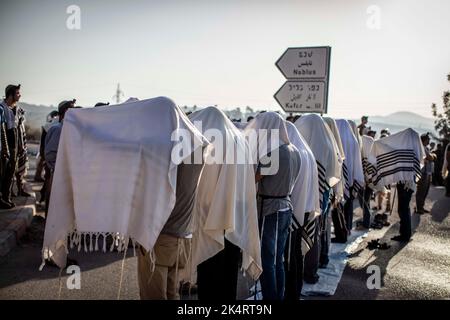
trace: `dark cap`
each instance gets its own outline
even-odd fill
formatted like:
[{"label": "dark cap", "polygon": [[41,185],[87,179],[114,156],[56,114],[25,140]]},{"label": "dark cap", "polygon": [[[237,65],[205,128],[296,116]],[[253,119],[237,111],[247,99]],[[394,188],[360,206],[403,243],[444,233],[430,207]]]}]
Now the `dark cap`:
[{"label": "dark cap", "polygon": [[362,119],[368,120],[369,117],[367,116],[362,116],[361,120]]},{"label": "dark cap", "polygon": [[68,108],[73,108],[76,102],[76,99],[72,99],[74,100],[67,100],[60,102],[58,106],[58,110],[59,114],[62,114],[66,112]]},{"label": "dark cap", "polygon": [[422,133],[421,138],[422,140],[429,139],[430,139],[430,133],[428,132],[423,134]]},{"label": "dark cap", "polygon": [[94,107],[109,106],[110,103],[109,102],[107,103],[99,102],[97,103],[96,103]]}]

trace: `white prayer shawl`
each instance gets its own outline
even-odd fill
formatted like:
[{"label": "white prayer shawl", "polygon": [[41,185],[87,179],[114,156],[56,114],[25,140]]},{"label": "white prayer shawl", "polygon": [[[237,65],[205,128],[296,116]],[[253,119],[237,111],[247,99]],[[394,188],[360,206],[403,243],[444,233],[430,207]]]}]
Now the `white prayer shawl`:
[{"label": "white prayer shawl", "polygon": [[[197,149],[207,145],[207,141],[172,100],[164,97],[126,103],[105,108],[71,109],[66,114],[60,140],[54,175],[43,247],[43,257],[52,259],[62,269],[65,265],[70,242],[70,248],[74,245],[81,249],[84,241],[84,251],[89,251],[101,249],[106,252],[106,237],[111,235],[119,251],[127,249],[129,240],[137,241],[146,251],[151,251],[175,204],[176,196],[177,161],[184,159]],[[186,133],[182,140],[183,145],[193,145],[192,152],[186,152],[181,158],[172,160],[171,154],[175,146],[181,146],[178,137],[178,133]],[[97,242],[101,234],[103,238],[103,246]],[[173,142],[170,138],[175,133]]]},{"label": "white prayer shawl", "polygon": [[373,184],[376,189],[380,190],[384,187],[394,183],[401,182],[406,184],[407,188],[415,190],[416,178],[420,177],[421,171],[421,166],[423,163],[425,152],[418,133],[412,129],[410,128],[381,139],[374,141],[371,152],[376,159],[376,174],[373,178]]},{"label": "white prayer shawl", "polygon": [[307,114],[298,119],[295,123],[295,125],[311,149],[317,162],[319,177],[319,183],[321,208],[323,208],[322,200],[324,192],[328,190],[339,182],[342,176],[342,159],[340,158],[339,149],[331,131],[319,115],[313,114]]},{"label": "white prayer shawl", "polygon": [[442,171],[442,177],[445,179],[447,177],[448,173],[448,167],[447,154],[449,151],[450,147],[450,143],[448,143],[445,149],[444,155],[444,159]]},{"label": "white prayer shawl", "polygon": [[[328,126],[332,133],[336,143],[339,149],[339,155],[342,162],[345,158],[345,153],[342,144],[341,138],[336,123],[334,119],[329,117],[323,117],[323,119]],[[344,200],[344,188],[345,180],[343,174],[341,178],[341,179],[333,188],[334,193],[336,201],[340,202]]]},{"label": "white prayer shawl", "polygon": [[345,153],[342,140],[337,125],[336,120],[332,118],[328,117],[323,117],[323,119],[328,126],[332,133],[338,147],[341,158],[343,161],[345,158]]},{"label": "white prayer shawl", "polygon": [[[315,225],[315,218],[320,215],[320,199],[317,164],[314,156],[310,148],[301,135],[293,123],[286,122],[287,131],[291,142],[298,150],[300,155],[301,161],[299,176],[294,186],[291,197],[293,208],[292,228],[297,229],[301,227],[302,249],[303,256],[312,246],[314,241]],[[305,217],[305,213],[308,213],[307,218]]]},{"label": "white prayer shawl", "polygon": [[[250,120],[243,132],[249,144],[253,162],[255,164],[259,163],[259,160],[271,152],[277,149],[282,145],[290,143],[286,127],[285,121],[278,113],[272,112],[266,112],[258,114],[251,122]],[[256,140],[254,136],[254,134],[258,135]]]},{"label": "white prayer shawl", "polygon": [[359,145],[360,145],[360,148],[362,148],[362,138],[360,134],[356,123],[352,120],[348,120],[348,121],[353,132],[357,140]]},{"label": "white prayer shawl", "polygon": [[373,178],[376,174],[376,158],[372,155],[371,151],[373,146],[374,140],[372,137],[368,136],[361,136],[362,145],[361,143],[362,148],[361,149],[363,169],[365,179],[365,183],[374,189],[372,182]]},{"label": "white prayer shawl", "polygon": [[[205,152],[205,163],[198,186],[196,201],[194,207],[194,231],[192,245],[192,257],[190,275],[190,279],[194,281],[197,266],[224,249],[226,239],[241,248],[243,256],[242,269],[255,280],[259,277],[262,271],[256,200],[255,176],[253,166],[248,159],[249,155],[248,146],[242,134],[226,116],[223,112],[214,107],[209,107],[194,113],[189,116],[194,125],[202,132],[207,139],[213,140]],[[237,153],[244,157],[238,159]],[[220,135],[221,139],[216,136]]]},{"label": "white prayer shawl", "polygon": [[336,122],[342,141],[344,149],[345,155],[345,159],[343,165],[343,170],[345,182],[345,188],[344,192],[347,199],[350,197],[350,188],[354,187],[355,194],[358,194],[363,188],[365,180],[362,165],[361,152],[360,147],[356,138],[347,120],[343,119],[337,119]]}]

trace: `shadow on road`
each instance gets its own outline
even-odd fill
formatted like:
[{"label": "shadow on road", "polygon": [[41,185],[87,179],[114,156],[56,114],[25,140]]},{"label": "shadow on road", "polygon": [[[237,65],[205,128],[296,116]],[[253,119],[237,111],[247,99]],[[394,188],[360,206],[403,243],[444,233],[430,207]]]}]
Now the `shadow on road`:
[{"label": "shadow on road", "polygon": [[[60,270],[57,267],[45,266],[43,270],[39,272],[39,267],[42,262],[41,252],[45,228],[45,220],[39,217],[35,216],[29,228],[19,244],[12,252],[0,259],[0,288],[4,288],[12,285],[31,280],[45,280],[59,277]],[[69,257],[76,260],[82,272],[91,270],[108,265],[123,259],[124,254],[116,251],[110,252],[104,252],[100,251],[86,252],[73,249],[69,251]],[[127,260],[134,257],[134,252],[131,246],[127,252]],[[66,275],[64,271],[63,275]]]}]

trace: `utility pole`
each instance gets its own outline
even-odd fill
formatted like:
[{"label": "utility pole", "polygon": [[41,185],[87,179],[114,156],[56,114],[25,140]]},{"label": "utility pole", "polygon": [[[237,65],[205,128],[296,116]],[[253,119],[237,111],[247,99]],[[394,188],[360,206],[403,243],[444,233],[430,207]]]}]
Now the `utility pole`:
[{"label": "utility pole", "polygon": [[121,97],[124,96],[124,92],[120,89],[120,82],[117,86],[116,93],[113,97],[113,99],[115,99],[117,104],[121,103],[120,102]]}]

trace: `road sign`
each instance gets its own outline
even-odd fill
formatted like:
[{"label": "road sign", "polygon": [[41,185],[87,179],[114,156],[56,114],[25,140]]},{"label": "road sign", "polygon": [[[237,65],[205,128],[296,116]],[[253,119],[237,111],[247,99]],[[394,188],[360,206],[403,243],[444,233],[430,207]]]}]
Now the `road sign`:
[{"label": "road sign", "polygon": [[288,81],[278,90],[274,97],[285,112],[308,112],[327,113],[328,95],[329,73],[330,65],[331,47],[326,46],[322,47],[288,48],[278,60],[275,64]]},{"label": "road sign", "polygon": [[302,113],[307,112],[313,112],[324,113],[326,104],[327,88],[325,81],[318,81],[294,80],[292,81],[287,81],[277,92],[274,97],[285,112],[291,113],[298,112]]},{"label": "road sign", "polygon": [[276,63],[276,65],[284,76],[288,79],[318,79],[323,80],[328,77],[331,47],[309,47],[307,48],[288,48]]}]

